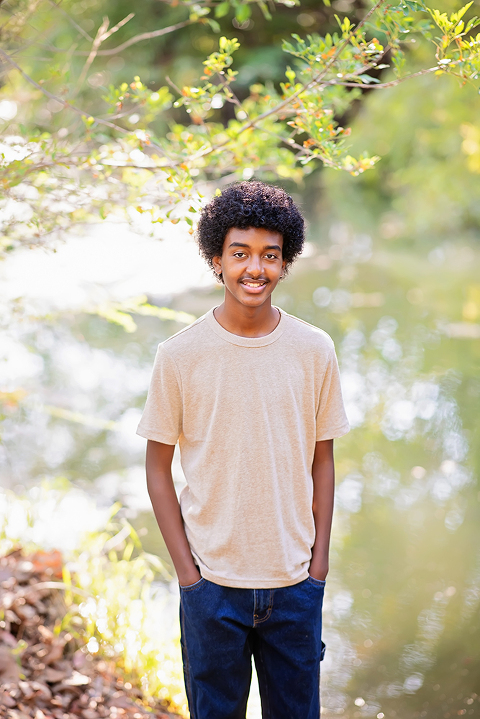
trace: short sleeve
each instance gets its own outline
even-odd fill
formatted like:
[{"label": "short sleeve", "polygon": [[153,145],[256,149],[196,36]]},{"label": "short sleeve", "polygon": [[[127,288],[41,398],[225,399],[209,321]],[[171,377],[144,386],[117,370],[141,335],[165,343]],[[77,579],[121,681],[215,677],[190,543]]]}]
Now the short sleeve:
[{"label": "short sleeve", "polygon": [[340,375],[335,351],[332,346],[328,360],[323,382],[321,387],[316,418],[316,441],[338,438],[347,433],[350,429],[343,402],[340,381]]},{"label": "short sleeve", "polygon": [[137,434],[145,438],[166,444],[175,445],[182,431],[182,400],[180,379],[177,368],[173,359],[161,343],[157,351],[145,408],[137,429]]}]

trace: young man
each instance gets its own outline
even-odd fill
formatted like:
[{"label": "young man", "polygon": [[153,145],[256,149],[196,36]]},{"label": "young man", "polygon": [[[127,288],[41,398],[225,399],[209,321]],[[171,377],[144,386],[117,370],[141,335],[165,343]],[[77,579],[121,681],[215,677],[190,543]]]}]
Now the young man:
[{"label": "young man", "polygon": [[[252,654],[257,670],[264,719],[318,719],[320,712],[319,678],[322,655],[321,621],[334,495],[333,439],[349,431],[342,401],[337,363],[332,339],[324,332],[271,305],[271,294],[304,245],[304,220],[292,200],[282,189],[254,181],[234,184],[212,200],[202,212],[197,235],[201,252],[225,287],[224,302],[159,346],[145,410],[137,432],[147,439],[147,483],[155,514],[178,576],[180,587],[181,639],[186,687],[191,719],[244,719],[250,684]],[[178,503],[171,475],[171,462],[177,440],[187,484]]]}]

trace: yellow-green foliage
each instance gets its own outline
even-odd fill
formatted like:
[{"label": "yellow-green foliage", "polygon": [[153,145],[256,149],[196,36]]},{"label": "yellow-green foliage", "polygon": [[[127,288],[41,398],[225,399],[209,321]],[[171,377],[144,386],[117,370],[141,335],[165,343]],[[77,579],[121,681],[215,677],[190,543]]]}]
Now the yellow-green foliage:
[{"label": "yellow-green foliage", "polygon": [[[60,583],[69,609],[57,631],[66,630],[84,641],[90,654],[104,656],[114,660],[119,671],[132,683],[140,686],[146,699],[162,699],[173,711],[188,715],[184,690],[178,631],[166,606],[169,592],[159,584],[160,591],[155,591],[154,578],[171,579],[158,557],[144,552],[137,534],[125,518],[117,518],[122,506],[118,503],[111,508],[103,531],[88,532],[81,537],[78,548],[71,550],[63,568],[63,583]],[[19,497],[10,492],[1,492],[0,497],[0,556],[20,543],[24,545],[27,553],[40,547],[32,539],[38,517],[35,499],[30,497]],[[43,486],[40,505],[50,493],[51,501],[51,516],[46,520],[54,523],[56,511],[61,511],[61,501],[71,489],[60,490]]]},{"label": "yellow-green foliage", "polygon": [[[477,89],[480,72],[480,35],[474,32],[480,21],[472,12],[472,2],[449,13],[418,0],[377,1],[360,17],[354,3],[348,17],[335,16],[338,29],[322,19],[318,31],[299,36],[290,14],[281,53],[276,56],[279,71],[275,82],[259,68],[252,74],[251,62],[244,64],[246,46],[242,33],[229,38],[232,28],[224,24],[225,36],[218,20],[233,12],[239,31],[256,10],[256,27],[261,33],[271,15],[263,0],[226,0],[218,2],[179,3],[175,0],[162,3],[162,11],[145,2],[140,22],[165,24],[151,33],[138,32],[114,47],[104,47],[118,31],[129,33],[138,8],[113,26],[103,10],[112,6],[108,0],[87,7],[99,25],[93,38],[75,21],[65,23],[69,15],[55,4],[23,3],[17,0],[5,11],[0,6],[1,54],[5,75],[0,95],[0,134],[0,209],[4,216],[0,252],[9,252],[18,245],[44,245],[73,225],[106,219],[116,222],[132,222],[143,214],[143,230],[156,237],[157,223],[183,221],[192,234],[195,214],[202,205],[202,191],[212,183],[256,176],[268,181],[287,180],[297,185],[320,164],[357,176],[375,167],[380,157],[361,150],[353,156],[348,140],[351,128],[341,126],[340,120],[349,116],[354,103],[367,95],[365,89],[387,89],[419,75],[454,77],[462,85],[471,84]],[[169,41],[174,62],[174,80],[156,67],[138,66],[141,43],[188,27],[197,34],[202,53],[187,70],[184,63],[190,52]],[[412,72],[411,45],[426,48],[421,65]],[[268,52],[280,50],[280,35],[275,28],[268,39]],[[118,312],[109,316],[132,331],[134,321]],[[114,63],[128,66],[114,83],[109,80]],[[276,0],[269,7],[298,5],[298,0]],[[386,82],[374,74],[387,68],[393,66]],[[73,12],[81,14],[84,3],[75,3]],[[179,22],[166,24],[172,10]],[[85,17],[83,21],[95,27],[95,20]],[[311,17],[303,11],[297,19]]]}]

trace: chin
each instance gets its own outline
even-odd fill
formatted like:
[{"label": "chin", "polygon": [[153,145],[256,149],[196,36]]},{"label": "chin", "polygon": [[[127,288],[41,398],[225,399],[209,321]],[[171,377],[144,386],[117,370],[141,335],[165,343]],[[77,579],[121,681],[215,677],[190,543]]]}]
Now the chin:
[{"label": "chin", "polygon": [[249,297],[240,299],[240,301],[244,306],[255,307],[259,307],[265,304],[270,302],[270,295],[264,297]]}]

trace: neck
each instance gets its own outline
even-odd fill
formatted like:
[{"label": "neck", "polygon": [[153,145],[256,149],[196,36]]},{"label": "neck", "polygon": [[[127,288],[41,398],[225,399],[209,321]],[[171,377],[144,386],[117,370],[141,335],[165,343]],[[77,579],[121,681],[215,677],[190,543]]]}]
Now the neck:
[{"label": "neck", "polygon": [[223,328],[230,332],[239,336],[250,337],[260,337],[265,336],[271,333],[279,323],[279,313],[277,309],[271,306],[271,297],[261,305],[256,307],[249,307],[240,303],[225,289],[224,303],[215,309],[215,318]]}]

